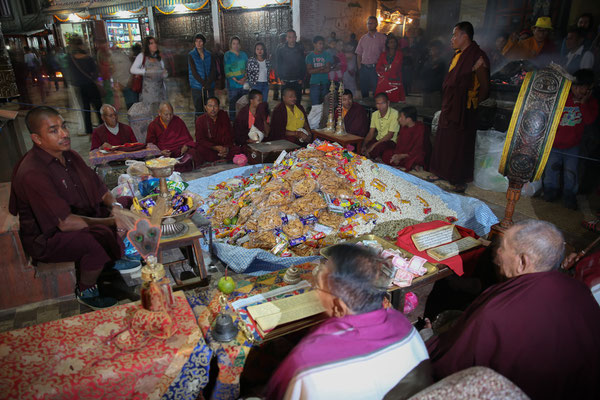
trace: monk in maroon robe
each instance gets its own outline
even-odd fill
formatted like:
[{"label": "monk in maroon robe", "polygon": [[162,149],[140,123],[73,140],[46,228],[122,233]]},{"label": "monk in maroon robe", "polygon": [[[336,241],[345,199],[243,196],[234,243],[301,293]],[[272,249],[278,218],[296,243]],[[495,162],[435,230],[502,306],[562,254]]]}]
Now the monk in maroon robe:
[{"label": "monk in maroon robe", "polygon": [[[345,130],[349,134],[365,137],[369,130],[369,122],[366,110],[362,105],[353,102],[353,95],[350,90],[346,89],[342,96],[342,112]],[[337,121],[339,114],[337,108],[335,111],[335,120]]]},{"label": "monk in maroon robe", "polygon": [[430,340],[427,344],[436,380],[473,366],[488,366],[509,379],[533,399],[600,399],[600,308],[588,288],[582,283],[556,270],[560,264],[564,249],[563,236],[553,224],[536,220],[528,220],[517,224],[506,231],[496,257],[496,262],[508,280],[489,288],[479,296],[449,330]]},{"label": "monk in maroon robe", "polygon": [[382,157],[383,161],[389,165],[396,166],[405,171],[409,171],[416,167],[423,167],[425,162],[426,149],[425,142],[425,128],[423,123],[417,120],[417,109],[413,106],[407,106],[402,109],[399,114],[399,121],[400,129],[397,136],[396,146],[394,150],[386,150]]},{"label": "monk in maroon robe", "polygon": [[200,159],[206,162],[214,162],[220,160],[232,160],[235,155],[242,152],[240,147],[234,145],[234,141],[231,124],[228,113],[220,109],[220,102],[218,98],[214,97],[210,97],[207,101],[205,108],[206,113],[197,118],[195,124],[196,146],[196,150]]},{"label": "monk in maroon robe", "polygon": [[171,104],[167,102],[162,102],[159,107],[159,115],[149,124],[146,139],[146,143],[153,143],[160,149],[163,156],[176,158],[182,157],[174,169],[180,172],[186,172],[194,169],[194,163],[197,157],[195,150],[196,144],[191,136],[187,127],[184,121],[173,113],[173,108]]},{"label": "monk in maroon robe", "polygon": [[265,101],[264,103],[262,93],[258,90],[254,89],[249,92],[248,96],[249,104],[240,109],[236,116],[234,124],[234,133],[236,146],[245,146],[249,143],[256,143],[256,141],[247,137],[252,125],[263,133],[265,138],[269,137],[270,126],[267,120],[269,115],[268,105]]},{"label": "monk in maroon robe", "polygon": [[443,178],[455,186],[455,191],[464,192],[467,183],[473,180],[475,142],[477,126],[477,110],[478,104],[487,98],[489,93],[489,61],[487,56],[473,40],[473,26],[468,22],[460,22],[454,28],[451,43],[456,52],[443,83],[442,109],[430,164],[430,170],[433,175],[429,176],[428,180],[433,181]]},{"label": "monk in maroon robe", "polygon": [[117,146],[129,143],[135,143],[137,140],[133,131],[128,125],[123,124],[118,122],[118,114],[116,110],[112,105],[104,104],[100,109],[101,117],[104,123],[96,128],[92,131],[91,146],[91,151],[99,148],[104,149],[108,149],[113,146]]},{"label": "monk in maroon robe", "polygon": [[[269,140],[287,140],[303,147],[312,140],[312,133],[309,126],[306,112],[302,105],[296,103],[296,94],[294,90],[288,87],[283,90],[282,98],[282,102],[274,108],[271,119],[271,131],[269,136]],[[297,115],[303,115],[303,124],[301,125],[295,121],[288,121],[288,112]],[[302,128],[304,131],[297,129]]]},{"label": "monk in maroon robe", "polygon": [[19,233],[24,250],[32,258],[34,263],[75,262],[78,269],[76,295],[78,300],[94,309],[109,307],[116,304],[116,300],[99,295],[96,282],[104,267],[120,259],[123,253],[123,242],[117,234],[117,222],[111,211],[114,206],[119,206],[111,193],[97,175],[86,164],[79,154],[71,149],[70,134],[61,115],[51,107],[36,107],[27,114],[26,121],[34,145],[15,166],[13,173],[9,206],[10,213],[19,216],[20,226]]}]

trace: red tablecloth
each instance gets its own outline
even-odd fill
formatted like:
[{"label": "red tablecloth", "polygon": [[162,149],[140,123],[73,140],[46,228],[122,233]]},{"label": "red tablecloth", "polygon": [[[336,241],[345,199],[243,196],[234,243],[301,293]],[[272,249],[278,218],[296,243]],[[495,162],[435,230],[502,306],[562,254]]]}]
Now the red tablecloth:
[{"label": "red tablecloth", "polygon": [[117,161],[133,159],[142,159],[151,156],[159,156],[161,153],[160,149],[155,145],[149,142],[146,147],[140,150],[131,152],[117,151],[103,153],[98,149],[89,152],[90,164],[93,166],[105,164],[112,161]]},{"label": "red tablecloth", "polygon": [[[450,225],[450,223],[443,221],[433,221],[431,222],[423,223],[407,227],[398,232],[398,237],[396,245],[414,254],[426,259],[434,264],[440,263],[431,257],[424,251],[418,251],[411,238],[413,234],[437,228],[446,225]],[[469,275],[474,271],[477,260],[485,249],[483,246],[480,246],[445,260],[441,263],[446,265],[455,272],[458,276]],[[478,238],[474,231],[457,225],[455,226],[462,237],[470,236]]]},{"label": "red tablecloth", "polygon": [[0,398],[15,399],[45,399],[54,398],[85,399],[159,399],[179,373],[196,345],[202,337],[194,315],[183,293],[175,295],[176,306],[172,313],[178,328],[172,337],[164,341],[153,339],[142,350],[131,352],[121,352],[112,344],[106,344],[107,340],[127,326],[124,319],[128,311],[140,304],[128,304],[0,334]]}]

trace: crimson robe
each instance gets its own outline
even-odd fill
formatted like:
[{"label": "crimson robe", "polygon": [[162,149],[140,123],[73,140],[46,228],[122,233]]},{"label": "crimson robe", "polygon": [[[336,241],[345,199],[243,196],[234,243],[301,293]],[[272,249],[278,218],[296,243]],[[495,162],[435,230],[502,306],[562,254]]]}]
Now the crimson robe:
[{"label": "crimson robe", "polygon": [[[248,134],[250,130],[249,123],[249,105],[246,105],[237,113],[234,125],[235,143],[240,146],[246,145],[248,140]],[[266,135],[265,128],[265,121],[269,114],[268,105],[265,101],[264,103],[259,104],[256,110],[254,126]]]},{"label": "crimson robe", "polygon": [[118,122],[119,131],[116,135],[112,134],[108,129],[104,123],[94,129],[91,139],[91,150],[94,150],[102,146],[102,144],[107,143],[116,146],[122,145],[128,143],[136,143],[137,140],[133,131],[129,126]]},{"label": "crimson robe", "polygon": [[486,65],[490,66],[487,54],[473,41],[460,57],[455,67],[447,73],[443,85],[442,108],[430,163],[430,172],[448,181],[452,184],[464,184],[473,181],[475,143],[477,126],[477,108],[467,108],[468,92],[473,86],[475,73],[471,70],[481,56]]},{"label": "crimson robe", "polygon": [[[269,141],[282,140],[287,140],[297,144],[301,146],[306,145],[306,143],[300,143],[296,138],[286,137],[287,117],[287,109],[285,104],[282,100],[282,102],[274,108],[271,119],[271,129],[269,137]],[[301,104],[295,104],[301,110],[304,115],[306,121],[308,121],[307,115],[305,110]]]},{"label": "crimson robe", "polygon": [[397,165],[404,168],[409,171],[418,165],[423,166],[425,161],[425,128],[423,122],[417,121],[413,127],[401,127],[398,133],[395,149],[384,152],[382,159],[386,164],[391,165],[391,159],[394,154],[408,154],[408,157],[400,161]]},{"label": "crimson robe", "polygon": [[171,151],[171,157],[179,157],[181,154],[181,149],[185,144],[191,149],[195,148],[196,144],[192,138],[184,121],[177,116],[174,116],[165,129],[159,115],[149,124],[147,134],[146,143],[153,143],[161,150],[167,150]]},{"label": "crimson robe", "polygon": [[600,308],[587,287],[582,283],[557,271],[548,271],[518,276],[489,288],[474,301],[451,329],[430,340],[427,345],[434,372],[434,379],[439,380],[458,371],[474,366],[483,366],[491,368],[512,381],[533,399],[600,399]]},{"label": "crimson robe", "polygon": [[378,77],[378,81],[375,93],[379,93],[382,92],[387,94],[390,102],[400,102],[405,100],[405,93],[402,81],[402,72],[403,54],[401,50],[397,49],[392,63],[388,67],[387,56],[387,52],[382,52],[376,65],[376,70]]},{"label": "crimson robe", "polygon": [[195,124],[196,146],[196,150],[198,155],[198,159],[207,162],[213,162],[220,159],[218,152],[211,148],[215,146],[222,146],[227,147],[229,151],[225,159],[232,160],[234,155],[241,153],[241,149],[237,146],[235,146],[233,136],[231,123],[227,112],[223,110],[218,110],[216,122],[206,113],[198,117]]},{"label": "crimson robe", "polygon": [[[344,125],[346,132],[350,134],[359,136],[364,137],[368,134],[369,128],[369,122],[366,110],[363,106],[355,102],[354,101],[351,107],[346,114],[344,118]],[[335,115],[336,122],[339,114],[336,108]]]}]

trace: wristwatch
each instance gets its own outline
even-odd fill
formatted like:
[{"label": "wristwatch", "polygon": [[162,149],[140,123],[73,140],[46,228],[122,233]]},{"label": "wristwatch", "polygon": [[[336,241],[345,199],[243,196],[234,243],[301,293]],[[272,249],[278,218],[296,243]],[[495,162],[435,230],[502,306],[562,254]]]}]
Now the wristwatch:
[{"label": "wristwatch", "polygon": [[115,203],[114,201],[111,205],[114,207],[118,207],[123,208],[123,205],[120,203],[115,201]]}]

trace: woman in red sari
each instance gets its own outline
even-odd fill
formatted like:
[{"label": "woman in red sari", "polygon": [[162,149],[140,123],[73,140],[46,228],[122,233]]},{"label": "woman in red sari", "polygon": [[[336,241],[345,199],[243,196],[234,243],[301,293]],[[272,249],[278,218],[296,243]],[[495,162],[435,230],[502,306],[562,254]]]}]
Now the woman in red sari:
[{"label": "woman in red sari", "polygon": [[402,84],[402,70],[403,54],[398,48],[398,39],[392,35],[388,35],[385,45],[386,49],[380,56],[376,66],[376,70],[378,77],[378,81],[375,93],[387,93],[390,102],[400,102],[405,100],[405,95],[404,88]]}]

